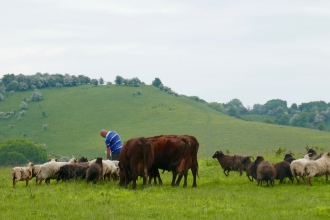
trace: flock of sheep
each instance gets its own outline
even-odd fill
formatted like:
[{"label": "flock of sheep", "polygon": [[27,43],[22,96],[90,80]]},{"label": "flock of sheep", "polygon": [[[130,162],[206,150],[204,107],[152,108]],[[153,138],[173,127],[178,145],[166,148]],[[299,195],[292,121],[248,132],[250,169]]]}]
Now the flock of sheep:
[{"label": "flock of sheep", "polygon": [[257,156],[255,160],[251,162],[252,156],[232,155],[227,155],[220,151],[216,151],[212,158],[216,158],[223,169],[224,174],[228,176],[231,170],[240,172],[240,176],[244,170],[251,183],[255,178],[259,187],[264,180],[268,185],[274,186],[274,181],[279,179],[281,184],[285,178],[289,178],[292,183],[296,179],[298,184],[300,184],[302,178],[306,178],[306,186],[311,185],[311,178],[326,175],[326,182],[330,173],[330,153],[321,153],[319,156],[313,149],[309,149],[306,155],[300,159],[293,158],[293,154],[286,154],[283,161],[273,164],[266,160],[261,156]]},{"label": "flock of sheep", "polygon": [[28,182],[34,177],[36,178],[36,183],[41,184],[44,179],[47,184],[49,184],[51,179],[55,179],[58,181],[66,181],[70,179],[75,179],[75,180],[79,177],[86,180],[88,182],[93,181],[91,182],[95,183],[101,179],[118,179],[119,176],[118,161],[104,160],[100,157],[93,160],[89,161],[85,157],[81,157],[78,162],[74,156],[67,162],[58,162],[58,159],[51,159],[47,162],[43,164],[37,165],[33,165],[33,163],[29,162],[26,167],[14,167],[11,171],[13,187],[15,188],[16,183],[19,181],[26,181],[26,186],[28,186]]},{"label": "flock of sheep", "polygon": [[[311,185],[311,178],[325,175],[327,180],[330,173],[330,153],[321,153],[319,156],[313,149],[309,149],[306,155],[300,159],[293,158],[293,154],[286,154],[283,161],[273,164],[266,160],[261,156],[257,156],[253,162],[253,156],[231,155],[225,154],[221,151],[216,151],[212,158],[216,158],[223,169],[224,174],[228,176],[230,171],[239,171],[241,176],[244,170],[251,183],[255,178],[259,187],[265,180],[268,185],[274,186],[274,181],[279,179],[281,184],[285,178],[289,178],[293,184],[294,177],[299,185],[302,178],[306,178],[306,185]],[[14,167],[11,172],[12,176],[12,181],[14,189],[17,181],[26,181],[26,187],[28,183],[34,176],[37,183],[41,184],[44,179],[48,185],[51,179],[66,181],[70,179],[76,179],[80,177],[88,182],[95,183],[101,179],[118,179],[119,175],[118,161],[105,160],[99,158],[89,161],[85,157],[81,157],[78,162],[76,158],[72,157],[68,162],[60,162],[56,159],[52,159],[48,162],[38,165],[34,165],[30,162],[24,167]]]}]

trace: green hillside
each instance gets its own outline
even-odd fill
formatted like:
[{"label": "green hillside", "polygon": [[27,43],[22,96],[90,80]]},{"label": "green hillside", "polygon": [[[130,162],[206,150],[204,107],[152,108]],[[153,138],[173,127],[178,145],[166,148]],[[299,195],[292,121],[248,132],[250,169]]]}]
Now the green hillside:
[{"label": "green hillside", "polygon": [[[64,156],[76,156],[83,155],[89,157],[104,156],[105,145],[104,140],[99,134],[100,129],[116,130],[124,141],[134,137],[143,136],[150,136],[164,134],[188,134],[196,136],[200,143],[199,158],[211,157],[216,150],[228,151],[232,153],[253,154],[269,153],[280,148],[303,153],[306,144],[324,149],[330,149],[330,133],[328,132],[295,127],[283,126],[239,120],[217,112],[204,104],[182,97],[175,97],[161,91],[154,86],[144,85],[140,88],[114,85],[108,86],[100,86],[83,85],[74,87],[64,87],[60,89],[40,89],[44,99],[39,102],[28,101],[28,109],[21,120],[17,120],[15,116],[0,120],[0,143],[11,137],[23,137],[23,133],[30,139],[45,146],[48,153]],[[0,112],[6,112],[15,109],[17,114],[24,97],[31,97],[32,90],[23,92],[16,92],[0,102]],[[142,91],[141,95],[132,95],[138,89]],[[42,128],[47,123],[47,129]],[[46,117],[42,116],[45,111]]]}]

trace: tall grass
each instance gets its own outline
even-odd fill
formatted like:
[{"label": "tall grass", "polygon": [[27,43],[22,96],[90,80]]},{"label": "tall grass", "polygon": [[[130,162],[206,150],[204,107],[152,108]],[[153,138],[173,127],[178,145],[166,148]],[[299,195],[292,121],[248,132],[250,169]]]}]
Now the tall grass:
[{"label": "tall grass", "polygon": [[[101,129],[116,130],[124,141],[134,137],[145,136],[145,137],[163,134],[188,134],[196,136],[200,143],[199,158],[209,158],[217,149],[233,153],[250,154],[267,153],[280,148],[290,150],[297,154],[307,145],[314,146],[324,149],[330,149],[330,136],[328,132],[302,128],[265,124],[266,123],[250,122],[236,119],[210,109],[204,104],[193,101],[183,97],[174,97],[152,86],[145,85],[138,89],[142,91],[142,95],[132,95],[138,88],[112,85],[108,86],[98,86],[84,85],[75,87],[64,87],[60,89],[44,89],[40,90],[44,98],[41,102],[28,102],[28,109],[21,120],[17,120],[16,117],[0,120],[0,143],[10,137],[23,137],[31,139],[45,146],[48,153],[69,157],[82,155],[91,158],[98,156],[104,156],[104,139],[98,134]],[[32,91],[16,92],[16,93],[0,102],[0,111],[5,112],[15,108],[17,113],[23,98],[31,96]],[[42,125],[47,125],[46,130]],[[9,125],[13,125],[12,129]]]},{"label": "tall grass", "polygon": [[[0,219],[7,219],[128,219],[265,219],[329,219],[330,215],[329,201],[330,196],[328,192],[329,184],[325,182],[325,177],[312,178],[314,186],[308,187],[287,181],[281,185],[277,180],[274,187],[257,186],[256,182],[250,182],[244,174],[240,177],[238,172],[230,172],[229,177],[225,176],[217,161],[212,159],[199,160],[199,177],[196,188],[192,188],[192,177],[190,172],[188,178],[188,187],[170,187],[171,173],[162,174],[164,184],[160,186],[149,185],[143,188],[141,179],[138,183],[137,190],[125,189],[118,186],[118,182],[111,182],[107,181],[94,184],[88,184],[84,181],[57,183],[52,179],[50,185],[42,184],[36,185],[33,178],[27,188],[24,182],[18,182],[14,190],[10,180],[10,168],[0,168]],[[271,156],[266,160],[279,161],[283,158]]]}]

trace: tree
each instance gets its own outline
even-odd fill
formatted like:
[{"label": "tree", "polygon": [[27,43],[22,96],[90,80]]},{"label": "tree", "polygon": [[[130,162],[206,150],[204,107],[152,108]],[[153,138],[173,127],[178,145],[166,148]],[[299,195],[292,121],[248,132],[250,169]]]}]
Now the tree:
[{"label": "tree", "polygon": [[28,85],[24,82],[20,82],[18,88],[20,90],[27,90],[28,89]]},{"label": "tree", "polygon": [[104,84],[104,81],[102,77],[99,79],[99,84],[102,85]]},{"label": "tree", "polygon": [[120,76],[116,76],[115,83],[115,84],[120,85],[122,85],[124,80],[124,78]]},{"label": "tree", "polygon": [[162,83],[160,79],[158,78],[154,78],[156,79],[152,81],[152,85],[158,88]]},{"label": "tree", "polygon": [[19,87],[19,83],[15,80],[14,80],[10,82],[6,87],[8,91],[10,91],[14,90],[14,91]]},{"label": "tree", "polygon": [[8,74],[4,75],[1,81],[3,82],[5,86],[9,84],[9,83],[15,79],[15,78],[14,74]]},{"label": "tree", "polygon": [[214,102],[210,102],[212,103],[208,103],[207,106],[219,112],[225,113],[226,112],[223,107],[222,104]]},{"label": "tree", "polygon": [[20,106],[20,109],[25,110],[28,108],[28,104],[27,103],[23,101]]},{"label": "tree", "polygon": [[227,111],[230,116],[232,116],[237,117],[238,115],[238,111],[236,107],[232,106],[231,105]]},{"label": "tree", "polygon": [[98,86],[98,80],[96,79],[92,79],[91,82],[92,85],[97,86]]},{"label": "tree", "polygon": [[266,102],[267,103],[262,106],[262,113],[265,114],[269,114],[269,113],[273,114],[278,107],[282,107],[284,113],[285,112],[286,112],[288,108],[287,107],[287,102],[279,99],[272,99],[274,100],[270,100]]},{"label": "tree", "polygon": [[290,117],[288,114],[278,114],[275,119],[274,122],[275,124],[284,125],[289,125]]},{"label": "tree", "polygon": [[2,143],[0,145],[0,165],[5,166],[11,165],[12,166],[19,165],[27,163],[28,160],[36,164],[39,163],[43,163],[47,161],[47,154],[45,148],[39,145],[38,145],[31,141],[23,138],[19,138],[17,139],[8,139]]},{"label": "tree", "polygon": [[35,101],[39,101],[42,100],[43,96],[42,95],[39,91],[38,89],[35,89],[31,97],[31,100]]}]

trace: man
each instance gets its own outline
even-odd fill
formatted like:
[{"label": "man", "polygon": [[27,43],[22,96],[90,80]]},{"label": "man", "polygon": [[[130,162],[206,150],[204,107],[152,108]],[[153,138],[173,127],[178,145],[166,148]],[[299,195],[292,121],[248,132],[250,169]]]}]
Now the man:
[{"label": "man", "polygon": [[119,160],[119,155],[122,148],[122,142],[118,133],[114,131],[109,131],[102,129],[100,133],[100,134],[104,139],[105,137],[106,151],[106,159],[117,160]]}]

